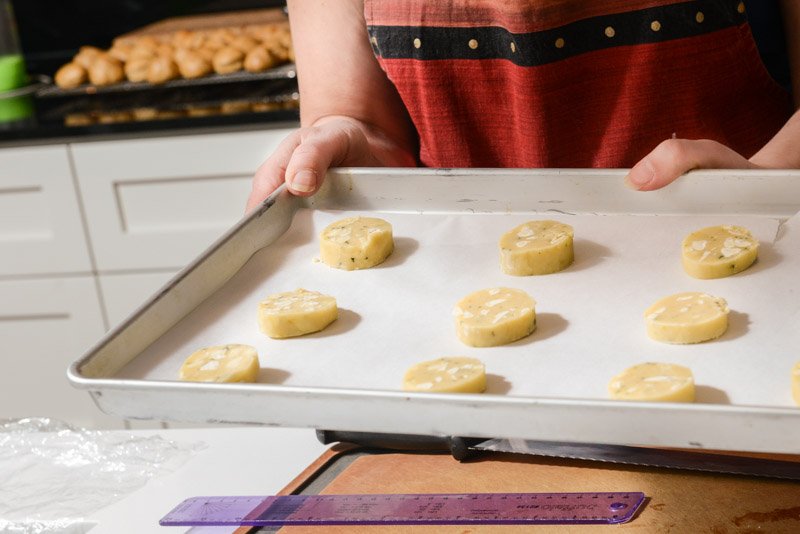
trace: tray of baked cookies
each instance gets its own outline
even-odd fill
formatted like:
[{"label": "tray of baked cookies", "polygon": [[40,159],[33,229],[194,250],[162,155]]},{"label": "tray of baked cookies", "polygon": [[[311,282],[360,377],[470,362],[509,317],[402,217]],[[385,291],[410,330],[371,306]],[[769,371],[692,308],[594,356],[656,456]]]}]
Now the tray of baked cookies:
[{"label": "tray of baked cookies", "polygon": [[117,38],[108,49],[84,45],[69,62],[61,66],[54,76],[55,85],[43,88],[37,92],[37,97],[46,98],[127,92],[138,92],[156,89],[189,87],[279,79],[295,78],[294,55],[288,21],[282,11],[272,9],[208,16],[199,16],[170,19]]},{"label": "tray of baked cookies", "polygon": [[389,433],[491,437],[798,453],[800,440],[800,330],[795,326],[800,313],[800,174],[790,171],[696,171],[664,190],[644,194],[623,188],[623,170],[338,169],[330,172],[322,191],[304,200],[281,189],[243,219],[69,369],[71,383],[89,392],[102,411],[123,417],[204,423],[227,422]]}]

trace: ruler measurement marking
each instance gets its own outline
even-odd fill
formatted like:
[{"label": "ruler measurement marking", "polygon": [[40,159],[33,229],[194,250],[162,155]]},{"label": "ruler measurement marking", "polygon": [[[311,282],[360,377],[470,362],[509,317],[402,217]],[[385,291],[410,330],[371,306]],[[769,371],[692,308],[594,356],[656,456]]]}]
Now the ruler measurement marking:
[{"label": "ruler measurement marking", "polygon": [[385,524],[414,525],[543,524],[598,523],[613,524],[630,520],[644,501],[644,494],[640,493],[591,493],[466,494],[302,495],[259,497],[194,497],[181,503],[160,521],[165,526],[239,525],[252,526],[328,525],[376,525]]}]

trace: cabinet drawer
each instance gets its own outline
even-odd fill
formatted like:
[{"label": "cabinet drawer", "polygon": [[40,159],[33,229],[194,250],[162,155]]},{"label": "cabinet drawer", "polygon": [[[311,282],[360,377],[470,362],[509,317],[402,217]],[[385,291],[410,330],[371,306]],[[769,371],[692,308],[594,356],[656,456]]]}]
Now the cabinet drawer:
[{"label": "cabinet drawer", "polygon": [[67,368],[103,335],[104,327],[94,279],[88,275],[68,278],[6,281],[0,282],[0,337],[3,341],[5,369],[0,375],[0,419],[35,416],[54,417],[80,426],[93,427],[122,427],[122,420],[105,415],[96,407],[87,393],[72,387],[66,377]]},{"label": "cabinet drawer", "polygon": [[194,258],[242,216],[254,171],[292,130],[279,129],[264,131],[78,144],[71,146],[99,272],[135,269],[179,269]]},{"label": "cabinet drawer", "polygon": [[55,147],[41,147],[9,148],[0,150],[0,276],[11,275],[46,274],[91,272],[91,265],[66,146]]}]

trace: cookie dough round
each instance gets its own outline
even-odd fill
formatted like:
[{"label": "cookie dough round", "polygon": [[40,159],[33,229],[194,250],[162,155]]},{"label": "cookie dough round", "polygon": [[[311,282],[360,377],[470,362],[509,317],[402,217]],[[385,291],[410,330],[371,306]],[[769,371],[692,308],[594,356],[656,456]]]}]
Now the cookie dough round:
[{"label": "cookie dough round", "polygon": [[335,268],[345,270],[354,270],[370,268],[383,262],[394,251],[394,244],[391,225],[386,221],[378,218],[364,217],[351,217],[332,223],[325,228],[320,235],[320,246],[321,260],[328,265]]},{"label": "cookie dough round", "polygon": [[687,344],[698,343],[718,338],[727,330],[729,310],[726,301],[721,298],[698,292],[687,292],[673,295],[661,299],[648,308],[644,314],[648,336],[657,341],[676,344]]},{"label": "cookie dough round", "polygon": [[551,274],[562,270],[571,265],[574,259],[573,243],[574,229],[569,225],[550,220],[542,221],[530,221],[515,228],[504,234],[499,241],[501,270],[507,274],[521,276]]},{"label": "cookie dough round", "polygon": [[445,357],[419,363],[408,369],[403,378],[403,389],[407,391],[430,392],[473,393],[482,393],[486,388],[486,377],[484,364],[479,359],[464,357]]},{"label": "cookie dough round", "polygon": [[489,347],[507,344],[527,336],[533,332],[536,326],[535,300],[522,290],[501,287],[481,290],[467,296],[458,302],[453,310],[457,334],[460,340],[467,345],[475,347]]},{"label": "cookie dough round", "polygon": [[690,369],[675,364],[648,362],[636,365],[627,369],[612,379],[607,388],[612,399],[634,401],[661,402],[694,402],[695,398],[694,378]]},{"label": "cookie dough round", "polygon": [[791,383],[792,395],[795,402],[800,407],[800,361],[792,368],[791,375]]},{"label": "cookie dough round", "polygon": [[755,262],[758,253],[759,243],[745,227],[725,225],[704,228],[690,234],[682,242],[682,261],[685,272],[694,278],[703,279],[721,278],[732,275],[747,269]]},{"label": "cookie dough round", "polygon": [[261,331],[272,338],[279,339],[299,336],[322,330],[338,318],[338,310],[335,298],[317,292],[305,290],[301,288],[294,291],[279,293],[270,296],[259,304],[258,319]]},{"label": "cookie dough round", "polygon": [[214,346],[198,350],[188,357],[181,367],[179,376],[181,380],[207,382],[256,382],[259,370],[259,359],[255,348],[248,345],[230,344],[228,345]]}]

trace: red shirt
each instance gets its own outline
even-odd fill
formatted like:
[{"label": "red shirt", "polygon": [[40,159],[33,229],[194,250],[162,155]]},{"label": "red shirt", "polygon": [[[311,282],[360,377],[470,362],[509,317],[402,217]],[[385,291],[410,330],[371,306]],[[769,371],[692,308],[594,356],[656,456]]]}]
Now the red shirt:
[{"label": "red shirt", "polygon": [[671,137],[717,140],[749,158],[787,122],[792,110],[788,93],[772,80],[762,64],[744,12],[744,4],[738,0],[536,0],[522,1],[462,0],[440,1],[408,0],[365,0],[365,15],[373,48],[380,64],[397,89],[420,136],[420,163],[433,167],[631,167],[660,142]]}]

